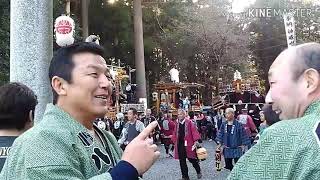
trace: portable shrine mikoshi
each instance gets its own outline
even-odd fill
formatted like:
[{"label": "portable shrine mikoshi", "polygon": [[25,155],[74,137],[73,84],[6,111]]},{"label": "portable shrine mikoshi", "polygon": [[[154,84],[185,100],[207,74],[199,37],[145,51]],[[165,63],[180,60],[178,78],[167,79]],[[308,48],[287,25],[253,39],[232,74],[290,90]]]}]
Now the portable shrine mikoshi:
[{"label": "portable shrine mikoshi", "polygon": [[160,82],[156,84],[154,84],[154,89],[156,91],[152,93],[153,101],[155,104],[156,112],[158,113],[161,111],[168,111],[172,113],[173,115],[177,115],[177,110],[183,106],[184,100],[189,101],[189,105],[187,109],[187,110],[200,111],[201,109],[201,94],[199,93],[199,89],[203,87],[204,87],[204,85],[196,83],[168,83]]}]

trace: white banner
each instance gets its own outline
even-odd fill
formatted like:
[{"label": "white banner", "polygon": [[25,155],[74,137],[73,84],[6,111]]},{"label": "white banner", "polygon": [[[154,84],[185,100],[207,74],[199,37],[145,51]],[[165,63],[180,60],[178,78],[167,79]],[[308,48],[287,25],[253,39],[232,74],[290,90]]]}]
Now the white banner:
[{"label": "white banner", "polygon": [[296,40],[295,29],[295,25],[294,14],[290,13],[288,13],[283,15],[284,17],[284,22],[286,34],[287,40],[288,48],[296,45]]}]

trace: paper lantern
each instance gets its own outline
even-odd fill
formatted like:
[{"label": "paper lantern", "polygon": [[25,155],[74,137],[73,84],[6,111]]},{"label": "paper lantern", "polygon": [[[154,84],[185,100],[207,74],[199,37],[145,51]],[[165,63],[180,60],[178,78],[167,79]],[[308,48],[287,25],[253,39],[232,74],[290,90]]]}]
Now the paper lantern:
[{"label": "paper lantern", "polygon": [[208,156],[207,151],[206,149],[202,147],[203,148],[198,148],[196,151],[197,156],[200,161],[206,160]]},{"label": "paper lantern", "polygon": [[60,47],[70,45],[74,43],[74,37],[75,25],[74,21],[71,17],[64,15],[60,16],[55,20],[55,32],[56,42]]},{"label": "paper lantern", "polygon": [[157,92],[153,92],[152,95],[153,101],[157,101],[158,99],[158,93]]}]

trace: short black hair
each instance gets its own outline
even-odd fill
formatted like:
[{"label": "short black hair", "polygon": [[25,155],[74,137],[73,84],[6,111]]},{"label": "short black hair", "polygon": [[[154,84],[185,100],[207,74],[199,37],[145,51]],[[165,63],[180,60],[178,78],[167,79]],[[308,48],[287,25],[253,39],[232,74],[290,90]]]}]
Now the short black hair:
[{"label": "short black hair", "polygon": [[294,65],[293,78],[295,81],[299,79],[299,78],[304,72],[306,70],[310,68],[312,68],[316,70],[320,73],[320,44],[318,43],[305,43],[307,44],[303,44],[297,47],[297,59],[295,59]]},{"label": "short black hair", "polygon": [[[69,83],[72,83],[72,72],[74,67],[74,63],[72,59],[72,58],[75,54],[88,52],[91,53],[102,56],[103,58],[104,52],[104,48],[99,45],[94,43],[88,42],[83,42],[79,43],[76,43],[68,46],[62,47],[55,52],[49,66],[49,78],[50,84],[53,77],[56,76],[62,78]],[[58,95],[52,87],[53,97],[53,104],[56,104],[58,99]]]},{"label": "short black hair", "polygon": [[131,110],[133,113],[133,115],[137,115],[138,113],[136,109],[134,108],[129,108],[128,112],[129,111]]},{"label": "short black hair", "polygon": [[270,126],[279,121],[280,121],[279,116],[276,112],[272,110],[272,105],[270,104],[265,104],[262,109],[263,113],[265,117],[266,123],[269,127]]},{"label": "short black hair", "polygon": [[25,85],[21,83],[13,82],[4,85],[0,87],[0,129],[12,129],[23,130],[26,124],[29,120],[29,113],[32,109],[33,114],[36,106],[38,104],[37,97],[33,91]]}]

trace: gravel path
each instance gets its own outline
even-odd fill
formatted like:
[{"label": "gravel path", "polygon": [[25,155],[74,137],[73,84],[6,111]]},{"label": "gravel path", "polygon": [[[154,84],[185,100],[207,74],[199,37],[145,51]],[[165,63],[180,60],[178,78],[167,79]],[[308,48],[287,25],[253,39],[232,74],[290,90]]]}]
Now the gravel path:
[{"label": "gravel path", "polygon": [[[179,165],[179,161],[172,158],[166,158],[166,156],[164,148],[164,146],[159,145],[160,150],[161,154],[160,158],[159,158],[148,172],[144,174],[143,179],[148,180],[177,180],[181,178],[181,173]],[[228,177],[229,171],[223,169],[222,171],[218,172],[215,169],[215,158],[214,156],[216,144],[214,142],[204,141],[203,145],[207,149],[208,153],[209,156],[207,160],[201,162],[200,165],[202,172],[203,175],[202,180],[224,180]],[[191,180],[196,180],[196,173],[194,169],[191,164],[188,161],[189,176]]]}]

